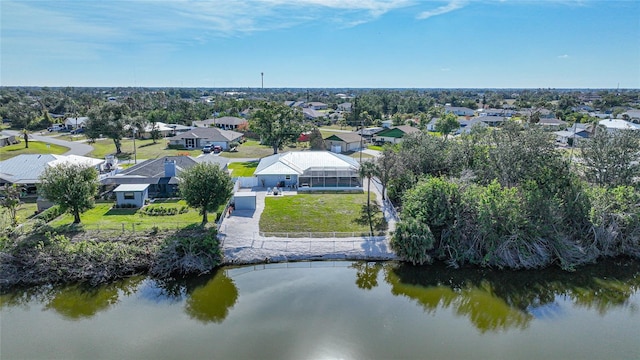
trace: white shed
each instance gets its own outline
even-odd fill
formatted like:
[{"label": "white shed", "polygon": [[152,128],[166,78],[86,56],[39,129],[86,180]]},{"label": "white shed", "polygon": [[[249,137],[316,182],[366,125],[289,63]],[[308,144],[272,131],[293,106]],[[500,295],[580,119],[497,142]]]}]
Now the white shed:
[{"label": "white shed", "polygon": [[122,184],[113,190],[116,195],[117,206],[128,205],[133,205],[136,207],[141,208],[145,203],[148,198],[148,192],[149,184]]},{"label": "white shed", "polygon": [[256,210],[256,192],[236,192],[234,195],[235,210]]}]

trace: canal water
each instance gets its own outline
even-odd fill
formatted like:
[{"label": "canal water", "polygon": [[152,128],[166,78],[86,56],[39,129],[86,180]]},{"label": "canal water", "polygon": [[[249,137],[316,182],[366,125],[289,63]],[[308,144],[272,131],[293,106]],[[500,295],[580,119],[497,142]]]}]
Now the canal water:
[{"label": "canal water", "polygon": [[496,271],[472,269],[453,270],[443,265],[415,267],[393,263],[341,262],[308,262],[225,268],[212,275],[169,282],[137,277],[94,288],[75,286],[33,288],[0,295],[0,359],[322,359],[640,359],[640,263],[623,260],[614,260],[568,272],[553,269],[540,271]]}]

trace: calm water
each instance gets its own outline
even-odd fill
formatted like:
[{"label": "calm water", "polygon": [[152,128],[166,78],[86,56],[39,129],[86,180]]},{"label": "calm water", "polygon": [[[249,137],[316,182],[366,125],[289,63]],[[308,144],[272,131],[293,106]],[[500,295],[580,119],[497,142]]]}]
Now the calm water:
[{"label": "calm water", "polygon": [[322,359],[335,358],[352,359],[431,358],[458,359],[528,359],[640,359],[640,264],[618,261],[567,273],[556,271],[520,272],[497,272],[473,270],[452,270],[442,266],[418,268],[389,263],[324,262],[281,264],[224,269],[211,276],[168,283],[139,277],[93,289],[78,287],[40,288],[0,296],[0,359],[36,358],[91,359],[101,358],[194,359]]}]

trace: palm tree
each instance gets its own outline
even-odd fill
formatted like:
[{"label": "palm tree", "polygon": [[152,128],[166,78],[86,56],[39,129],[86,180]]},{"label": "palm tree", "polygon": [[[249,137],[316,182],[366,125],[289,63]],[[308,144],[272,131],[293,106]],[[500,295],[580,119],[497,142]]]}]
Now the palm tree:
[{"label": "palm tree", "polygon": [[29,148],[29,133],[27,129],[23,129],[21,132],[21,134],[25,142],[25,148]]},{"label": "palm tree", "polygon": [[364,179],[366,177],[368,182],[367,187],[367,211],[370,228],[370,234],[373,234],[373,226],[371,218],[370,199],[370,187],[371,179],[378,174],[379,170],[377,164],[371,161],[365,161],[360,164],[359,173],[360,177]]}]

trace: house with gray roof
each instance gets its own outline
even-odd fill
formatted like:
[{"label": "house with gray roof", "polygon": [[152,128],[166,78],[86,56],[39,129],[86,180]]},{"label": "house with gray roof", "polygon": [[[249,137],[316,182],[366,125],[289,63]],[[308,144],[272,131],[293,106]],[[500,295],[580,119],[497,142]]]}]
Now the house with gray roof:
[{"label": "house with gray roof", "polygon": [[248,127],[248,122],[246,119],[235,117],[227,116],[222,117],[214,119],[214,126],[222,129],[229,130],[235,130],[239,128]]},{"label": "house with gray roof", "polygon": [[445,106],[445,113],[452,113],[458,116],[474,116],[475,114],[475,110],[464,107]]},{"label": "house with gray roof", "polygon": [[146,160],[129,168],[120,171],[117,175],[105,178],[100,182],[104,185],[112,187],[127,184],[149,185],[147,194],[151,197],[173,197],[178,195],[178,188],[179,176],[181,172],[194,166],[199,163],[212,163],[217,165],[227,172],[228,160],[225,158],[211,154],[196,158],[185,156],[166,156],[155,159]]},{"label": "house with gray roof", "polygon": [[324,138],[325,147],[332,152],[339,153],[343,152],[356,151],[360,149],[363,145],[364,141],[363,137],[359,134],[355,132],[351,132],[345,133],[339,132],[341,133],[335,133],[328,137]]},{"label": "house with gray roof", "polygon": [[54,166],[64,163],[85,164],[90,167],[94,167],[99,171],[106,160],[74,155],[33,154],[22,154],[0,162],[0,186],[14,184],[22,186],[30,193],[35,193],[37,185],[40,181],[39,178],[44,172],[47,167]]},{"label": "house with gray roof", "polygon": [[241,133],[229,130],[225,130],[212,127],[202,128],[204,127],[198,127],[168,139],[170,146],[180,147],[187,149],[193,149],[202,148],[206,146],[219,146],[224,150],[229,149],[229,144],[233,142],[240,142],[244,135]]},{"label": "house with gray roof", "polygon": [[261,159],[254,173],[262,187],[291,187],[296,188],[300,191],[308,191],[328,189],[335,190],[362,190],[362,183],[358,173],[359,167],[357,160],[348,156],[324,151],[301,151],[276,154]]}]

